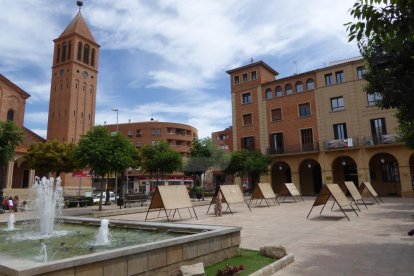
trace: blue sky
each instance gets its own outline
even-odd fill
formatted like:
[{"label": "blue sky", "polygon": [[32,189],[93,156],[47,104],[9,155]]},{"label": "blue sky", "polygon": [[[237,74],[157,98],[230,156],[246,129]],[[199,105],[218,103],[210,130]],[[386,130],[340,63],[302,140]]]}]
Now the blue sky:
[{"label": "blue sky", "polygon": [[[280,73],[279,78],[321,67],[334,61],[358,56],[359,52],[355,43],[348,43],[346,30],[343,24],[351,20],[348,11],[356,0],[333,1],[329,0],[294,0],[290,1],[262,0],[141,0],[85,0],[82,13],[96,40],[101,45],[99,65],[96,124],[115,124],[116,115],[112,108],[119,108],[119,123],[147,121],[152,117],[157,120],[190,124],[198,129],[200,138],[210,136],[211,132],[221,130],[232,124],[229,77],[224,71],[250,63],[251,58],[264,61]],[[42,136],[46,136],[53,47],[53,40],[59,36],[77,12],[76,0],[0,0],[1,5],[0,14],[0,72],[31,95],[26,105],[25,126]]]}]

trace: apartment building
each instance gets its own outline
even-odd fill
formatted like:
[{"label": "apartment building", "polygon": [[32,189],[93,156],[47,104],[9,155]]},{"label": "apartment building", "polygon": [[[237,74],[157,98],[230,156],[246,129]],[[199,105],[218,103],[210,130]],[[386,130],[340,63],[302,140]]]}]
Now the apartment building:
[{"label": "apartment building", "polygon": [[[142,122],[134,122],[106,125],[104,126],[111,132],[119,131],[123,135],[129,138],[132,143],[138,148],[140,148],[145,145],[153,145],[159,141],[164,141],[168,142],[172,149],[180,153],[183,158],[187,158],[191,147],[193,139],[197,139],[198,135],[197,129],[189,125],[170,122],[162,122],[152,119],[150,121]],[[162,181],[153,177],[146,175],[141,171],[136,168],[132,168],[128,170],[128,188],[125,186],[125,190],[136,192],[140,191],[141,192],[147,193],[156,187],[157,183],[162,183]],[[193,181],[191,177],[185,176],[181,173],[169,175],[164,184],[175,185],[184,184],[191,187]],[[113,182],[109,183],[109,187],[113,189]]]},{"label": "apartment building", "polygon": [[215,132],[211,133],[212,141],[215,145],[221,149],[226,151],[227,152],[232,152],[233,150],[233,130],[232,126],[220,131]]},{"label": "apartment building", "polygon": [[268,175],[262,176],[262,181],[269,181],[277,193],[284,182],[294,182],[304,195],[318,194],[323,183],[337,183],[342,186],[344,181],[352,181],[356,184],[369,180],[380,195],[414,196],[414,151],[407,148],[401,143],[397,134],[398,125],[392,110],[382,110],[375,105],[379,95],[367,95],[364,91],[364,62],[360,57],[334,63],[326,67],[279,79],[277,71],[261,61],[227,71],[231,80],[233,123],[233,137],[234,151],[243,148],[260,151],[272,157],[272,163]]}]

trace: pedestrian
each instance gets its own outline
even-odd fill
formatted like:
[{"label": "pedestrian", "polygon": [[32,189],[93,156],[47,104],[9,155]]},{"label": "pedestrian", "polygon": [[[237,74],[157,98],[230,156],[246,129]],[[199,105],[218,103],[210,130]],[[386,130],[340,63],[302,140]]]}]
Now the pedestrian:
[{"label": "pedestrian", "polygon": [[18,212],[19,203],[19,199],[18,195],[15,195],[14,199],[13,200],[13,206],[14,206],[13,208],[14,212]]},{"label": "pedestrian", "polygon": [[214,212],[216,216],[222,216],[222,196],[220,192],[218,192],[215,198],[215,201]]},{"label": "pedestrian", "polygon": [[13,212],[14,206],[13,202],[13,198],[11,197],[9,197],[8,202],[8,207],[10,212]]}]

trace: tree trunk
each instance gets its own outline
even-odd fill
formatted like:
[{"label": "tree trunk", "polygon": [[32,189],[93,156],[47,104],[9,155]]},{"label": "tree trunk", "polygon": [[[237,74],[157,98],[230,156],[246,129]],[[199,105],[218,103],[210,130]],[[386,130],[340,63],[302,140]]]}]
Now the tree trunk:
[{"label": "tree trunk", "polygon": [[104,176],[101,177],[100,189],[100,193],[101,197],[100,195],[99,206],[99,211],[102,211],[102,196],[104,192]]}]

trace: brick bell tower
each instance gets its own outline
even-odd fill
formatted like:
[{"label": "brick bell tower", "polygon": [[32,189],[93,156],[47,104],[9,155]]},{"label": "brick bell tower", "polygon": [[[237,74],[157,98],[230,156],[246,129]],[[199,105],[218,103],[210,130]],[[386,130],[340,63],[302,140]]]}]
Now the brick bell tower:
[{"label": "brick bell tower", "polygon": [[[77,1],[80,10],[58,38],[54,40],[54,50],[52,72],[50,96],[48,120],[47,140],[51,140],[55,139],[64,142],[75,143],[79,142],[80,136],[86,133],[94,126],[95,118],[98,66],[99,52],[100,45],[96,42],[85,21],[81,13],[82,1]],[[71,185],[71,174],[61,175],[64,186]]]}]

